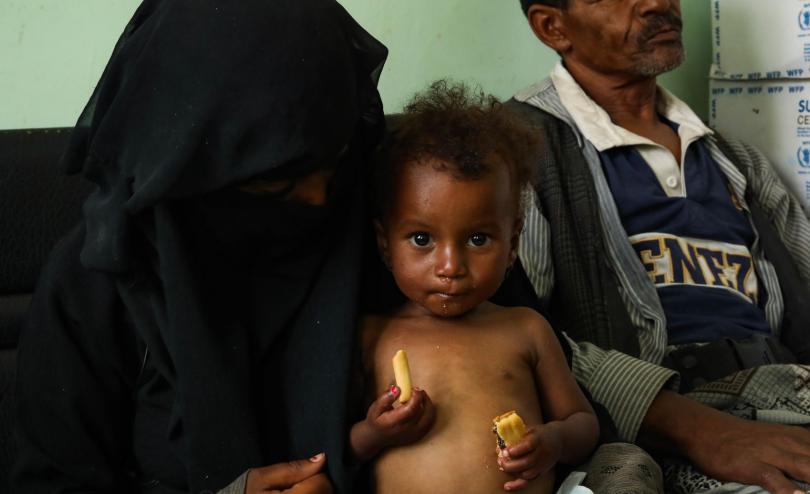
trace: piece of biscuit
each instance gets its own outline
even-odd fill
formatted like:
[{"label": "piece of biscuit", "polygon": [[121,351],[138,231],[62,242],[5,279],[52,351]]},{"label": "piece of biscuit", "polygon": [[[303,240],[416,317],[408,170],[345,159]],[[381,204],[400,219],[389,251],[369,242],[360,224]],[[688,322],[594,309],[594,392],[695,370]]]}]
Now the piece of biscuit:
[{"label": "piece of biscuit", "polygon": [[406,352],[403,350],[398,350],[392,360],[393,367],[396,384],[400,389],[401,393],[399,399],[400,403],[405,403],[412,397],[412,384],[408,361]]},{"label": "piece of biscuit", "polygon": [[518,443],[526,434],[526,430],[525,423],[514,409],[493,419],[494,426],[492,430],[496,437],[498,448],[503,449]]}]

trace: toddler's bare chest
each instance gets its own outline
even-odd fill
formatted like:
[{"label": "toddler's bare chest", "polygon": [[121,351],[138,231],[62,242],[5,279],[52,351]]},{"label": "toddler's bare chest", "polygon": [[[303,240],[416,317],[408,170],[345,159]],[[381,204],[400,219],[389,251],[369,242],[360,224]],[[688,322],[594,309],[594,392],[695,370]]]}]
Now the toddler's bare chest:
[{"label": "toddler's bare chest", "polygon": [[428,334],[401,331],[391,333],[380,338],[375,353],[375,376],[380,389],[394,383],[391,358],[400,348],[407,352],[413,384],[426,390],[435,402],[451,402],[487,401],[497,396],[534,394],[533,364],[530,357],[531,353],[520,340],[507,331],[478,332],[451,332]]},{"label": "toddler's bare chest", "polygon": [[[380,339],[377,349],[376,379],[383,388],[394,381],[389,358],[400,348],[407,352],[414,385],[426,390],[436,408],[436,420],[428,434],[415,444],[386,451],[378,460],[376,467],[378,492],[435,492],[436,481],[447,487],[448,492],[486,493],[502,491],[503,483],[510,478],[498,470],[495,451],[495,437],[491,431],[493,417],[515,408],[530,425],[542,424],[543,418],[535,384],[531,353],[518,338],[510,338],[508,333],[490,332],[486,334],[461,335],[455,334],[426,335],[412,334],[390,334]],[[453,472],[445,477],[413,478],[404,485],[391,480],[394,471],[403,468],[407,471],[431,472]],[[535,482],[529,492],[549,492],[550,488]]]}]

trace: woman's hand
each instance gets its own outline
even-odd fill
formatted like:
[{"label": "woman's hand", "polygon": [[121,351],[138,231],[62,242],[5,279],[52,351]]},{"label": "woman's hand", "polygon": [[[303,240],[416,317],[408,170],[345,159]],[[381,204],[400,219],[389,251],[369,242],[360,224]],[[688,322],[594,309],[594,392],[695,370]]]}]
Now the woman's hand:
[{"label": "woman's hand", "polygon": [[322,453],[307,460],[300,460],[276,464],[264,467],[251,469],[248,473],[246,484],[245,494],[270,493],[311,494],[329,494],[333,492],[331,483],[326,475],[322,471],[326,463],[324,453]]},{"label": "woman's hand", "polygon": [[551,470],[561,458],[563,446],[563,440],[559,429],[553,421],[544,425],[528,428],[526,436],[518,443],[510,447],[499,450],[498,464],[503,471],[516,476],[517,478],[504,484],[504,489],[509,491],[522,489],[527,486],[530,481]]},{"label": "woman's hand", "polygon": [[362,462],[369,460],[386,447],[410,444],[420,439],[430,430],[435,418],[435,409],[427,393],[419,388],[414,388],[412,397],[408,402],[395,408],[393,405],[400,394],[400,389],[393,385],[390,390],[378,398],[369,408],[366,419],[355,424],[352,428],[350,438],[351,447],[356,458]]}]

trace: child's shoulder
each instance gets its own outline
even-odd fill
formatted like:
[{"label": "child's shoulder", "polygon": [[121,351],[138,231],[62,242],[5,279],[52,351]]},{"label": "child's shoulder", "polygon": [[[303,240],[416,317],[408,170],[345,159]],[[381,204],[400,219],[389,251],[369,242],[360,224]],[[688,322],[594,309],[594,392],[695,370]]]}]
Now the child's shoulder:
[{"label": "child's shoulder", "polygon": [[483,314],[484,317],[489,317],[497,320],[498,325],[535,336],[539,336],[547,334],[553,334],[551,327],[547,320],[540,314],[531,308],[525,307],[509,307],[488,303],[487,306],[487,313]]},{"label": "child's shoulder", "polygon": [[481,315],[484,317],[491,317],[503,319],[508,319],[518,323],[527,324],[548,324],[544,317],[536,311],[528,307],[520,306],[503,306],[490,302],[481,305]]}]

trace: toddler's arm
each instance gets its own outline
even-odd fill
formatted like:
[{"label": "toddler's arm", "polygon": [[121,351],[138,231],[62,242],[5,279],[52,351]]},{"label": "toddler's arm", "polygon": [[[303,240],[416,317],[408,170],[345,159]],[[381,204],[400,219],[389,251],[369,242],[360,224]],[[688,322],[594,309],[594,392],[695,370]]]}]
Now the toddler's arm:
[{"label": "toddler's arm", "polygon": [[599,425],[593,410],[574,379],[556,336],[546,321],[534,311],[529,319],[530,329],[536,348],[535,378],[546,424],[530,425],[523,441],[502,451],[498,462],[506,472],[516,474],[519,478],[504,485],[509,491],[523,488],[528,481],[550,470],[559,462],[571,465],[579,464],[587,458],[596,446],[599,434]]}]

